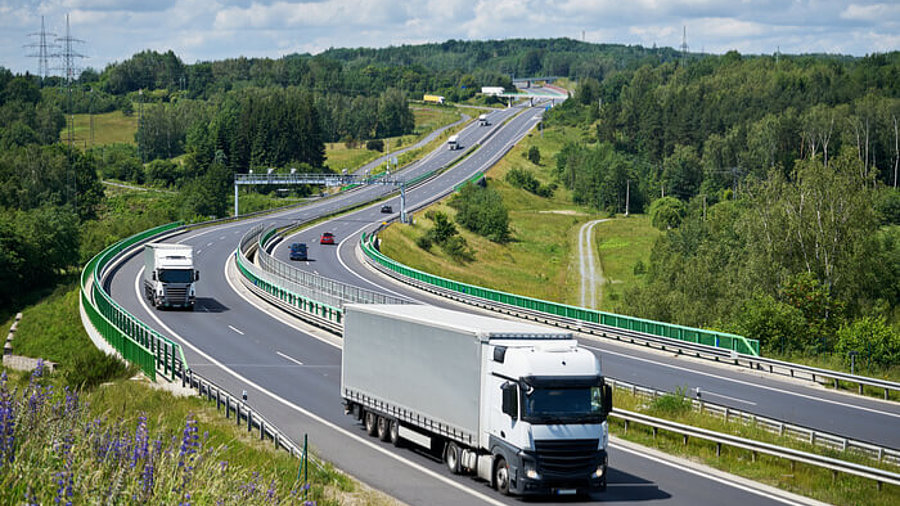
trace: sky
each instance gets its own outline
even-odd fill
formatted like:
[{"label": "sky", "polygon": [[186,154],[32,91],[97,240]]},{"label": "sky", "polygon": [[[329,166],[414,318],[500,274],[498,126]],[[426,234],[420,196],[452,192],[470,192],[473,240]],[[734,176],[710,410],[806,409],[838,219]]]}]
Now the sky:
[{"label": "sky", "polygon": [[[26,56],[39,51],[34,46],[44,17],[47,31],[64,37],[68,13],[71,36],[84,42],[74,43],[73,49],[86,57],[77,59],[78,67],[102,70],[107,64],[123,60],[142,50],[174,51],[186,64],[241,56],[277,58],[292,53],[317,53],[332,47],[379,47],[459,40],[566,37],[591,42],[680,48],[685,28],[689,51],[720,54],[733,49],[745,54],[839,53],[857,56],[900,49],[900,0],[891,0],[473,0],[0,0],[0,65],[16,72],[37,72],[39,59]],[[50,61],[51,68],[62,64]]]}]

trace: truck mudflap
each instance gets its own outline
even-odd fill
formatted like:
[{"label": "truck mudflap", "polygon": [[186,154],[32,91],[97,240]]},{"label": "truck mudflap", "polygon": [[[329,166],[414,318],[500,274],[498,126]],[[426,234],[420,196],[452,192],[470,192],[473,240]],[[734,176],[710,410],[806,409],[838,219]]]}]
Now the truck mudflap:
[{"label": "truck mudflap", "polygon": [[608,458],[606,450],[597,450],[596,439],[592,450],[588,453],[582,454],[584,465],[572,470],[562,470],[553,465],[552,458],[548,458],[546,453],[519,450],[506,442],[492,436],[491,441],[492,453],[505,459],[509,467],[510,492],[517,495],[528,496],[581,496],[606,490],[608,470]]}]

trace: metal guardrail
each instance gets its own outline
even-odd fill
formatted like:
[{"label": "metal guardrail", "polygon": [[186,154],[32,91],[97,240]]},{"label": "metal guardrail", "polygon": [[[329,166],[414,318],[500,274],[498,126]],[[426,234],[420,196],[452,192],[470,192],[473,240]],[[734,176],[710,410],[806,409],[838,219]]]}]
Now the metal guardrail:
[{"label": "metal guardrail", "polygon": [[104,272],[121,253],[152,238],[182,228],[182,223],[176,222],[153,228],[134,235],[109,246],[89,261],[82,273],[81,282],[82,305],[91,323],[101,336],[127,360],[139,365],[142,370],[151,380],[155,380],[157,372],[170,379],[186,368],[183,352],[180,346],[155,331],[126,311],[112,299],[103,287],[102,280]]},{"label": "metal guardrail", "polygon": [[[893,449],[836,435],[762,416],[695,398],[691,398],[691,402],[694,410],[700,413],[706,413],[723,418],[726,422],[735,421],[752,424],[769,432],[833,450],[855,453],[877,461],[900,465],[900,450]],[[627,391],[634,395],[652,399],[668,395],[674,395],[672,393],[641,386],[611,378],[606,378],[607,382],[619,389]]]},{"label": "metal guardrail", "polygon": [[304,289],[300,285],[285,281],[257,266],[251,259],[255,251],[259,246],[260,236],[267,227],[263,224],[253,228],[243,236],[235,253],[236,265],[245,283],[251,290],[271,302],[312,323],[338,334],[341,332],[343,312],[339,307],[331,305],[304,295]]},{"label": "metal guardrail", "polygon": [[633,330],[655,336],[725,349],[727,353],[744,350],[758,356],[758,342],[736,335],[669,324],[582,308],[499,291],[443,278],[401,264],[380,253],[373,244],[376,234],[364,234],[360,244],[367,258],[404,278],[418,282],[417,286],[428,285],[442,289],[443,293],[452,292],[464,295],[467,299],[476,298],[549,316],[562,318],[582,326],[592,324],[601,325],[616,329]]},{"label": "metal guardrail", "polygon": [[275,228],[265,234],[261,234],[257,250],[256,261],[263,270],[274,275],[282,282],[293,288],[292,291],[301,290],[310,297],[333,306],[341,308],[347,303],[376,304],[408,304],[408,300],[365,289],[357,286],[345,283],[301,269],[278,259],[269,252],[269,245],[281,236]]},{"label": "metal guardrail", "polygon": [[[860,395],[866,386],[883,390],[884,400],[890,399],[890,392],[900,393],[900,383],[783,361],[716,347],[688,334],[686,340],[648,333],[645,328],[632,329],[592,322],[583,318],[583,314],[570,306],[558,305],[568,311],[561,315],[545,311],[539,300],[516,296],[530,304],[521,306],[515,298],[503,300],[504,292],[493,299],[482,296],[495,291],[437,277],[400,264],[379,252],[375,245],[375,233],[365,235],[359,244],[370,264],[382,272],[398,280],[429,292],[465,303],[500,312],[606,338],[627,342],[743,367],[763,372],[807,380],[840,388],[844,382],[855,384]],[[439,284],[429,282],[431,278],[444,281]],[[639,319],[633,319],[651,324],[666,325]]]},{"label": "metal guardrail", "polygon": [[655,437],[659,429],[682,435],[686,445],[689,437],[714,442],[717,446],[717,456],[721,451],[721,445],[744,449],[753,453],[754,459],[757,452],[830,470],[862,477],[876,481],[880,490],[883,483],[900,485],[900,474],[886,470],[780,446],[686,425],[625,410],[614,409],[610,415],[625,421],[625,429],[627,433],[629,423],[637,423],[651,427]]}]

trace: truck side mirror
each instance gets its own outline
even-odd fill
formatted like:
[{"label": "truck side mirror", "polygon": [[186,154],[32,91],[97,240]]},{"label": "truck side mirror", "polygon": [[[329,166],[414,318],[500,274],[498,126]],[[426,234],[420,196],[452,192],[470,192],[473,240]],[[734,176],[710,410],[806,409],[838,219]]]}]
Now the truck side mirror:
[{"label": "truck side mirror", "polygon": [[612,410],[613,405],[612,400],[612,387],[608,384],[604,384],[603,387],[602,406],[602,410],[604,414],[609,414]]},{"label": "truck side mirror", "polygon": [[157,274],[155,270],[153,271],[152,272],[152,280],[155,281],[157,280]]},{"label": "truck side mirror", "polygon": [[501,387],[502,393],[502,412],[510,416],[514,420],[518,420],[518,405],[517,386],[513,383],[507,382]]},{"label": "truck side mirror", "polygon": [[195,270],[195,281],[199,281],[200,279],[200,273],[198,269],[196,272]]}]

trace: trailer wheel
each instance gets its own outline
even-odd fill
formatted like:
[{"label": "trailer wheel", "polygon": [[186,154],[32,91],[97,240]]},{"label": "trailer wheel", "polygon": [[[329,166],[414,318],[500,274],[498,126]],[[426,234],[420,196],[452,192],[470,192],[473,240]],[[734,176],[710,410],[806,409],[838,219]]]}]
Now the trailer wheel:
[{"label": "trailer wheel", "polygon": [[504,458],[499,457],[495,465],[494,476],[495,485],[497,490],[504,495],[510,495],[510,483],[509,468],[507,463]]},{"label": "trailer wheel", "polygon": [[453,441],[447,443],[445,450],[444,459],[447,466],[451,473],[456,474],[460,474],[461,469],[460,466],[460,447]]},{"label": "trailer wheel", "polygon": [[391,420],[387,418],[382,416],[378,416],[377,423],[377,435],[380,440],[384,441],[388,441],[390,438],[390,426]]},{"label": "trailer wheel", "polygon": [[365,412],[364,422],[367,434],[374,437],[377,433],[377,415],[370,411]]},{"label": "trailer wheel", "polygon": [[400,425],[398,420],[392,420],[390,425],[389,438],[391,443],[395,446],[400,448],[402,441],[399,435],[399,429]]}]

